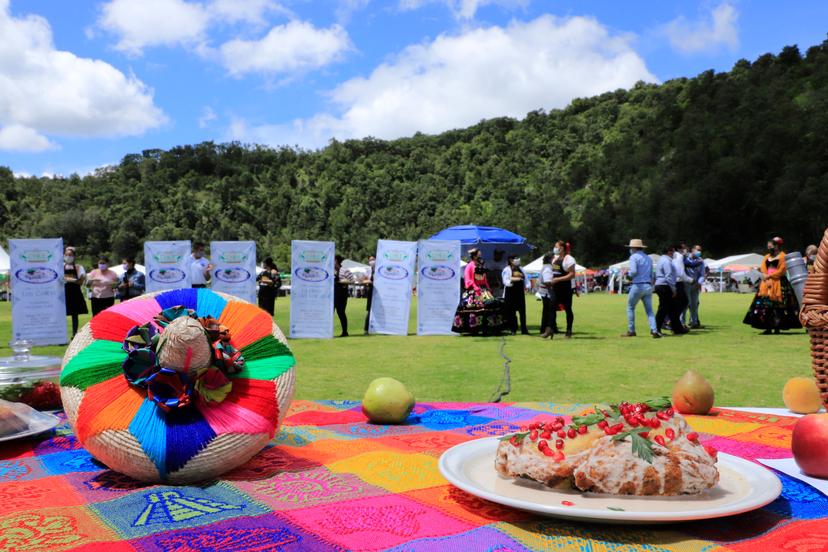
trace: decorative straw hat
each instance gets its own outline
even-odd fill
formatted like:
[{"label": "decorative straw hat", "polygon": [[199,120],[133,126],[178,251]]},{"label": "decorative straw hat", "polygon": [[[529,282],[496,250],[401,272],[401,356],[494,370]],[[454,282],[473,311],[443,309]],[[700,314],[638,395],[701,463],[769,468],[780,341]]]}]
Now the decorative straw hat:
[{"label": "decorative straw hat", "polygon": [[635,248],[646,249],[647,247],[643,242],[641,239],[631,239],[629,243],[626,247],[631,248]]},{"label": "decorative straw hat", "polygon": [[284,337],[267,312],[237,298],[203,289],[182,289],[144,295],[106,309],[84,326],[70,345],[64,357],[60,382],[64,410],[79,441],[92,455],[112,469],[142,481],[186,483],[213,478],[248,461],[268,443],[278,429],[292,399],[295,379],[295,362]]}]

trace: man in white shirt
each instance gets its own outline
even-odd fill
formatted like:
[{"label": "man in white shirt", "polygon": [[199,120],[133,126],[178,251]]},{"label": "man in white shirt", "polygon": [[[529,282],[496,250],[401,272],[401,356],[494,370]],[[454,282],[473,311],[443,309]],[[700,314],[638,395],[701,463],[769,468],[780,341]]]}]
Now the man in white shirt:
[{"label": "man in white shirt", "polygon": [[191,257],[191,288],[206,288],[211,277],[210,273],[213,267],[209,260],[205,255],[205,245],[200,242],[196,242],[193,247],[193,251]]},{"label": "man in white shirt", "polygon": [[503,269],[501,273],[501,279],[503,287],[504,308],[507,321],[512,335],[516,334],[519,320],[522,334],[528,335],[526,320],[525,297],[525,290],[528,286],[528,282],[523,271],[520,267],[520,259],[515,255],[510,255],[507,259],[507,264]]},{"label": "man in white shirt", "polygon": [[541,338],[551,338],[553,334],[552,321],[552,314],[553,304],[552,306],[551,288],[554,275],[551,264],[552,258],[552,254],[547,254],[542,258],[543,266],[541,270],[539,286],[539,294],[543,302],[541,324]]}]

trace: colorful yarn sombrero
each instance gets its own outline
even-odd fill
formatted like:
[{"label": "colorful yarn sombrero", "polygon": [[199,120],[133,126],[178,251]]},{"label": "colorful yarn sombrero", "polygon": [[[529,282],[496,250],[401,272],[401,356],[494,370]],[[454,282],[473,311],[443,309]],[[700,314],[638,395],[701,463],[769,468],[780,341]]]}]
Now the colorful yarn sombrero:
[{"label": "colorful yarn sombrero", "polygon": [[184,483],[213,478],[246,462],[266,445],[278,429],[292,398],[295,380],[295,361],[284,337],[268,313],[240,299],[203,289],[182,289],[144,295],[104,310],[83,327],[65,353],[60,381],[64,409],[78,440],[92,455],[112,469],[142,481]]}]

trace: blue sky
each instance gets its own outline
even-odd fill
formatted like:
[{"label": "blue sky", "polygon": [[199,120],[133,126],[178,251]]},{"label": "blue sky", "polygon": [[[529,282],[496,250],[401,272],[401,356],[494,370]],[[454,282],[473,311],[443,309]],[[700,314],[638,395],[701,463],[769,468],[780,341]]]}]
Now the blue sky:
[{"label": "blue sky", "polygon": [[658,82],[711,69],[726,71],[740,58],[750,59],[795,43],[802,51],[825,40],[828,2],[815,0],[792,3],[740,0],[701,2],[554,0],[171,0],[0,0],[0,163],[20,174],[81,174],[118,161],[127,153],[211,140],[322,148],[330,138],[372,137],[393,138],[418,132],[434,133],[502,115],[521,117],[530,110],[564,107],[572,99],[634,84],[638,80]]}]

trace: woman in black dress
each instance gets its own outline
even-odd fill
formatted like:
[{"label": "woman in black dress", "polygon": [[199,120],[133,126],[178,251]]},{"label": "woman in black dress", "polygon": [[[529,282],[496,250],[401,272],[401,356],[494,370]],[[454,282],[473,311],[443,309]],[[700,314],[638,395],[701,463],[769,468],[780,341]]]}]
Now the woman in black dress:
[{"label": "woman in black dress", "polygon": [[72,337],[74,338],[78,331],[79,319],[79,315],[88,313],[87,305],[83,294],[82,287],[85,282],[86,273],[83,267],[75,262],[75,248],[67,246],[64,251],[64,274],[66,315],[71,317],[72,323]]},{"label": "woman in black dress", "polygon": [[282,283],[279,271],[272,258],[268,257],[263,261],[264,270],[257,276],[258,286],[258,306],[269,313],[273,316],[275,312],[275,302],[278,292],[281,287]]},{"label": "woman in black dress", "polygon": [[776,237],[767,243],[768,252],[765,256],[760,267],[762,278],[759,289],[743,322],[755,328],[764,330],[764,334],[778,333],[782,330],[802,328],[798,317],[799,307],[795,294],[786,277],[785,253],[782,249],[783,239]]}]

